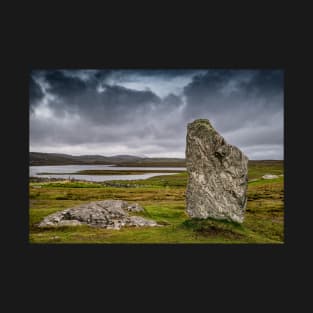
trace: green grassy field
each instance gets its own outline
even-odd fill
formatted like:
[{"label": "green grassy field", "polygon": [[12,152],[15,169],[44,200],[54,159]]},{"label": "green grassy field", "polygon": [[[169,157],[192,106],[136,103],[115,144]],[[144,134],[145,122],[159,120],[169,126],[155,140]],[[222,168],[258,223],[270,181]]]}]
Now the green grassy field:
[{"label": "green grassy field", "polygon": [[[189,219],[185,212],[185,193],[188,173],[184,172],[169,176],[157,176],[145,180],[127,181],[127,187],[121,186],[125,181],[115,181],[117,186],[110,186],[105,183],[69,182],[42,182],[30,183],[29,190],[30,207],[29,212],[29,242],[34,243],[284,243],[284,188],[283,175],[276,179],[268,180],[260,179],[265,174],[283,174],[283,161],[268,162],[249,162],[249,180],[253,180],[248,184],[248,200],[245,219],[241,225],[224,221]],[[66,227],[55,229],[41,229],[36,226],[45,216],[60,210],[82,203],[105,199],[120,199],[132,202],[137,202],[144,207],[146,211],[140,215],[153,219],[163,225],[162,227],[148,228],[126,228],[118,230],[110,230],[86,226]]]}]

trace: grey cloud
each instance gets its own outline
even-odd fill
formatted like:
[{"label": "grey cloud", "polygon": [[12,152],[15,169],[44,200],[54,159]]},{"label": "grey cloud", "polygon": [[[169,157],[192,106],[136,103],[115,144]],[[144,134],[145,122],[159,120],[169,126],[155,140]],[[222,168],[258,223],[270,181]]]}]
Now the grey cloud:
[{"label": "grey cloud", "polygon": [[32,75],[31,77],[30,75],[29,86],[29,98],[30,106],[31,112],[36,104],[37,105],[42,99],[43,99],[44,95],[43,91],[41,87],[35,80]]},{"label": "grey cloud", "polygon": [[[40,98],[45,97],[48,109],[43,107],[31,115],[30,130],[31,147],[51,147],[51,152],[62,151],[62,146],[82,150],[81,154],[89,154],[93,151],[100,151],[103,155],[108,151],[116,151],[116,154],[125,153],[143,153],[147,155],[175,155],[184,156],[185,146],[186,124],[196,118],[209,118],[216,128],[228,141],[241,147],[253,157],[260,158],[270,156],[280,158],[283,144],[283,75],[282,71],[226,70],[211,70],[205,71],[193,70],[119,70],[108,70],[91,70],[73,71],[67,70],[45,71],[32,74],[47,84],[45,92],[41,90]],[[140,81],[141,77],[151,77],[152,82],[155,77],[167,79],[187,74],[191,77],[188,84],[183,88],[181,95],[170,92],[162,98],[152,90],[137,90],[119,85],[119,81],[129,80],[131,76]],[[110,84],[113,76],[116,83]]]},{"label": "grey cloud", "polygon": [[282,72],[277,70],[260,70],[256,71],[246,70],[209,70],[206,75],[196,76],[191,83],[184,88],[184,90],[187,100],[192,103],[196,102],[197,107],[209,109],[212,112],[221,111],[224,109],[236,109],[249,105],[253,106],[263,100],[263,105],[269,104],[268,106],[272,108],[277,106],[281,107],[281,102],[272,102],[268,103],[268,99],[282,94],[283,90],[283,79]]},{"label": "grey cloud", "polygon": [[170,94],[163,99],[163,103],[164,105],[173,106],[180,106],[183,102],[181,98],[181,97],[178,96],[173,94]]},{"label": "grey cloud", "polygon": [[70,77],[66,75],[60,70],[53,70],[51,71],[47,71],[45,76],[45,80],[49,83],[49,90],[52,94],[56,94],[63,97],[70,97],[77,94],[77,93],[81,93],[85,91],[87,89],[88,85],[88,84],[78,77]]},{"label": "grey cloud", "polygon": [[278,112],[282,113],[283,107],[283,96],[282,75],[281,71],[273,71],[261,70],[257,71],[245,70],[214,70],[201,77],[195,77],[193,81],[184,89],[188,105],[186,106],[185,117],[192,119],[202,117],[206,117],[216,122],[216,127],[223,131],[230,131],[242,127],[251,122],[260,123],[266,123],[270,116]]}]

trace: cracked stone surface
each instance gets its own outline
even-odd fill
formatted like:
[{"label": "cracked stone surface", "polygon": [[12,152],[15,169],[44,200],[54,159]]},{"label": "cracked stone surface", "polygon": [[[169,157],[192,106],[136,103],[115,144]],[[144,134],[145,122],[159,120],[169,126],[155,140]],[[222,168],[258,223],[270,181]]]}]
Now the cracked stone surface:
[{"label": "cracked stone surface", "polygon": [[188,124],[187,128],[186,149],[186,163],[188,175],[188,181],[186,194],[187,208],[186,210],[188,215],[193,218],[207,218],[224,219],[241,223],[243,222],[247,198],[246,194],[247,190],[248,176],[248,158],[236,147],[227,143],[223,137],[214,129],[209,120],[204,119],[200,119]]},{"label": "cracked stone surface", "polygon": [[119,229],[122,227],[147,227],[159,226],[155,221],[138,216],[130,215],[131,212],[144,212],[144,209],[136,203],[129,204],[128,202],[121,200],[103,200],[80,205],[54,213],[44,218],[38,225],[40,227],[76,226],[85,224],[96,227],[100,227],[110,229]]}]

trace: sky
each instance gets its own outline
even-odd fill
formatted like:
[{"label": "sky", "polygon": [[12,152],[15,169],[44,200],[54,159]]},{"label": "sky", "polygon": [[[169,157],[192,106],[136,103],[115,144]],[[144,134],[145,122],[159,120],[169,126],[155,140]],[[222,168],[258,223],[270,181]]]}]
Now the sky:
[{"label": "sky", "polygon": [[29,84],[30,124],[30,152],[62,153],[74,155],[134,155],[146,157],[185,157],[187,124],[198,118],[206,118],[228,143],[237,146],[252,160],[269,159],[283,159],[284,107],[283,70],[210,69],[141,69],[61,70],[31,70]]}]

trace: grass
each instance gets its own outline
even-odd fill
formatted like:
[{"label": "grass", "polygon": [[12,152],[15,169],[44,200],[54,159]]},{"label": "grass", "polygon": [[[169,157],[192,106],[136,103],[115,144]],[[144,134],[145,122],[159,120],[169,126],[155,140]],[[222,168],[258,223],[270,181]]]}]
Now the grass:
[{"label": "grass", "polygon": [[257,179],[266,174],[270,174],[279,175],[284,173],[283,168],[283,162],[281,161],[269,160],[271,161],[249,161],[249,174],[248,172],[249,179]]},{"label": "grass", "polygon": [[[30,183],[29,196],[30,201],[29,220],[29,242],[34,243],[279,243],[284,243],[284,178],[280,177],[276,179],[266,180],[261,178],[265,173],[278,174],[283,174],[283,162],[270,163],[266,162],[260,162],[256,164],[249,164],[249,178],[258,179],[248,183],[248,200],[244,222],[240,224],[210,219],[202,220],[188,218],[185,211],[185,192],[187,180],[187,173],[183,172],[175,175],[154,177],[145,180],[127,181],[127,187],[118,186],[126,181],[109,182],[112,186],[107,183],[67,182]],[[35,225],[46,216],[57,211],[83,203],[105,199],[120,199],[132,202],[137,202],[145,208],[145,212],[139,214],[145,217],[153,219],[163,226],[152,228],[126,228],[119,230],[111,230],[95,228],[87,226],[65,227],[54,229],[40,229]]]}]

